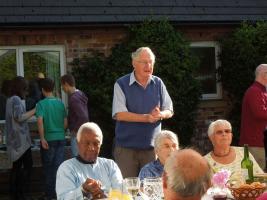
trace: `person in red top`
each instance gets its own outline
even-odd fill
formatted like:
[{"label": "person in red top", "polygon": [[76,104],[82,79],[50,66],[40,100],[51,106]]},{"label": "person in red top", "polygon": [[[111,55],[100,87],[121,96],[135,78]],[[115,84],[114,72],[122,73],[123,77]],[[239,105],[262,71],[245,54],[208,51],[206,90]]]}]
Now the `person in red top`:
[{"label": "person in red top", "polygon": [[258,163],[262,169],[265,169],[265,161],[264,138],[264,132],[267,125],[267,94],[266,90],[267,82],[267,64],[260,64],[255,71],[255,81],[247,90],[244,95],[242,105],[241,126],[240,141],[240,145],[249,144],[249,150],[255,158]]}]

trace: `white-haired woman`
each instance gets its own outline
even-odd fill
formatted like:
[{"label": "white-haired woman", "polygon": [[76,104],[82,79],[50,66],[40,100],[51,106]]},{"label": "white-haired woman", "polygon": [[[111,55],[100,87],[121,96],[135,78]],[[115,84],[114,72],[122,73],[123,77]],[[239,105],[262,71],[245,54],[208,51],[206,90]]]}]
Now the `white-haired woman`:
[{"label": "white-haired woman", "polygon": [[[206,155],[205,157],[208,161],[215,172],[221,169],[226,169],[230,170],[232,174],[231,177],[231,181],[238,181],[242,180],[241,163],[244,156],[243,147],[239,147],[231,146],[232,138],[233,137],[231,123],[226,120],[220,119],[213,122],[209,125],[208,131],[208,135],[211,142],[213,146],[213,150]],[[255,160],[253,156],[249,154],[250,159],[253,161],[253,165],[254,173],[263,173],[263,171]]]},{"label": "white-haired woman", "polygon": [[170,155],[172,151],[177,150],[179,147],[179,143],[176,134],[171,131],[166,130],[162,130],[162,131],[155,135],[153,139],[155,153],[157,157],[157,159],[145,165],[140,171],[139,176],[140,180],[142,180],[147,177],[161,177],[163,172],[164,165],[166,160]]}]

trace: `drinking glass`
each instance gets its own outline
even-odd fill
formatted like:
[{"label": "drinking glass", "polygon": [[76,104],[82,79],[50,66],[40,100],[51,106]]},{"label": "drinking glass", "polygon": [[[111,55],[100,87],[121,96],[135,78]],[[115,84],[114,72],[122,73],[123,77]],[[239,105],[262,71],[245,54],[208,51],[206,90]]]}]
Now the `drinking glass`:
[{"label": "drinking glass", "polygon": [[124,179],[124,183],[128,192],[133,198],[134,200],[137,195],[139,191],[140,185],[140,179],[137,177],[129,177]]},{"label": "drinking glass", "polygon": [[148,178],[144,178],[143,185],[143,191],[146,196],[151,200],[159,200],[163,199],[163,191],[162,178],[160,177],[146,177]]}]

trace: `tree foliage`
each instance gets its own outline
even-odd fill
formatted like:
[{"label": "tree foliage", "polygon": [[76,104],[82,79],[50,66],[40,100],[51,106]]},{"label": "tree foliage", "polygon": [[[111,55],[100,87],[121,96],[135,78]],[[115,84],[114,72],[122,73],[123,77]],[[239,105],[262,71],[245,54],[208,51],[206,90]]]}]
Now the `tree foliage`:
[{"label": "tree foliage", "polygon": [[93,57],[88,57],[81,60],[76,60],[74,63],[73,73],[77,80],[78,86],[89,95],[90,103],[90,109],[91,119],[99,124],[104,131],[104,137],[105,141],[104,146],[106,152],[109,151],[114,135],[114,122],[111,118],[111,114],[113,91],[113,86],[117,78],[132,71],[130,54],[138,48],[142,46],[149,46],[156,55],[155,69],[154,74],[160,77],[164,82],[173,101],[174,107],[174,115],[172,119],[164,121],[163,128],[169,129],[177,133],[181,144],[188,145],[194,130],[194,122],[196,111],[200,96],[200,86],[194,75],[197,69],[197,60],[191,55],[189,43],[180,33],[176,31],[168,21],[164,20],[156,22],[157,21],[146,20],[142,24],[134,25],[129,28],[129,35],[125,42],[117,45],[113,48],[110,56],[106,58],[95,53]]},{"label": "tree foliage", "polygon": [[239,134],[240,122],[242,99],[244,94],[246,90],[253,82],[255,77],[254,74],[255,69],[259,64],[267,62],[267,22],[260,22],[256,24],[250,24],[245,22],[229,36],[224,38],[221,42],[221,49],[222,49],[220,57],[221,61],[221,66],[219,69],[220,80],[221,80],[224,90],[226,90],[229,96],[232,105],[232,109],[230,113],[229,118],[233,126],[236,142],[239,138]]}]

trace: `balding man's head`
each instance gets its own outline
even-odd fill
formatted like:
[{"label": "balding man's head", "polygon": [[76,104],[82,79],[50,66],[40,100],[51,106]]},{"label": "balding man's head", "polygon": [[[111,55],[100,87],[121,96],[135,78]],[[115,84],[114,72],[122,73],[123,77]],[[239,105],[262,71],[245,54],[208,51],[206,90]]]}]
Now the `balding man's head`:
[{"label": "balding man's head", "polygon": [[265,86],[267,86],[267,64],[261,64],[256,68],[255,73],[255,80]]},{"label": "balding man's head", "polygon": [[[173,152],[166,162],[164,167],[164,171],[163,182],[165,199],[175,199],[172,197],[176,194],[176,199],[200,199],[201,197],[211,185],[211,169],[208,163],[200,154],[195,151],[191,149],[183,149],[185,150],[180,150]],[[168,197],[172,196],[171,198]]]}]

